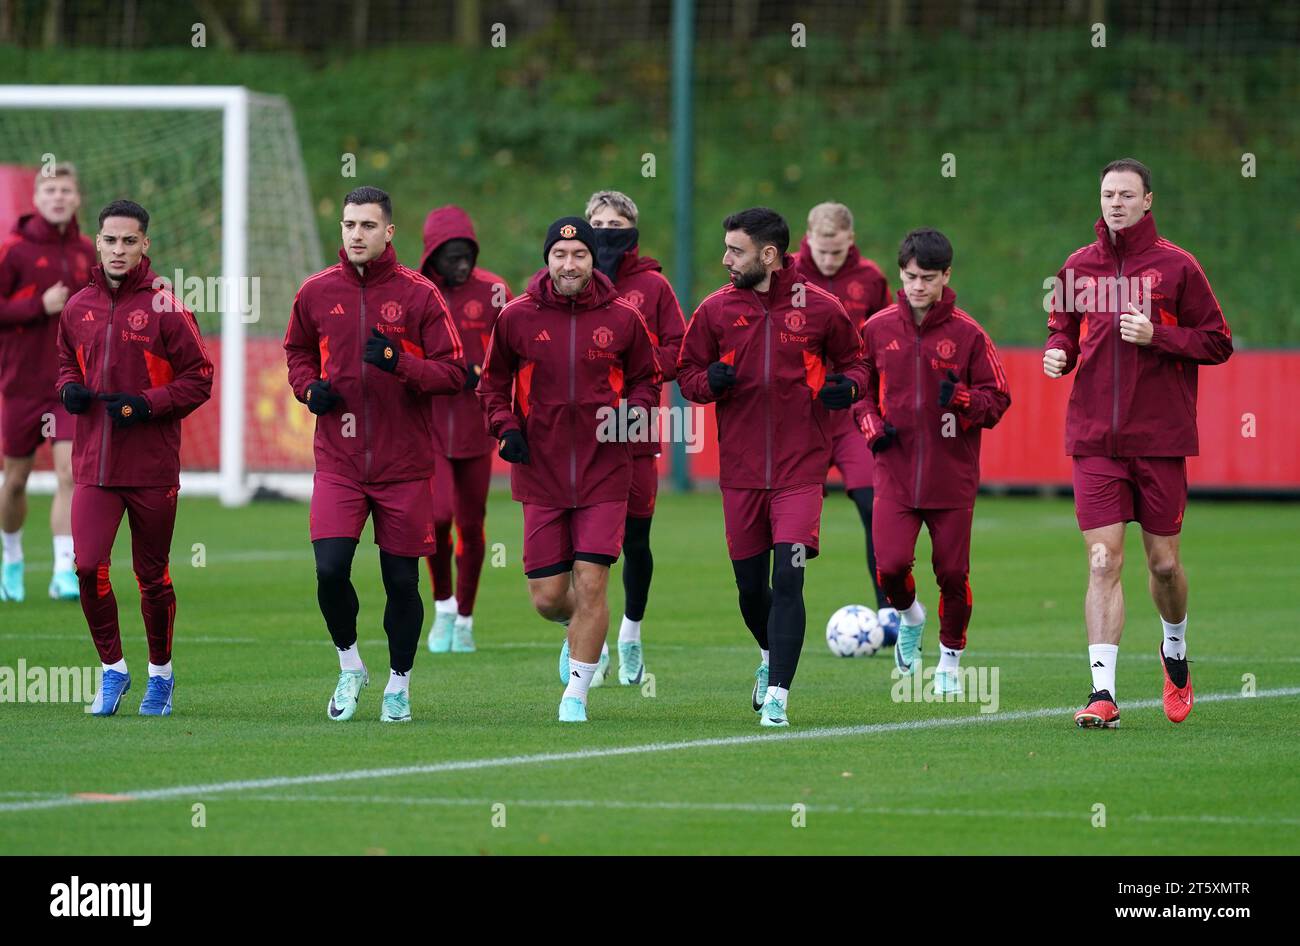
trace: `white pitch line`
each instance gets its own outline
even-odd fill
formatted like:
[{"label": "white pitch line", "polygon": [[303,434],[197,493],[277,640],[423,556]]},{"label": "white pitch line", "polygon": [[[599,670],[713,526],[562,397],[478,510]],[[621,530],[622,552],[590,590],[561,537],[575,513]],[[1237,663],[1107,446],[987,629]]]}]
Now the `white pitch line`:
[{"label": "white pitch line", "polygon": [[[631,801],[615,799],[480,799],[425,797],[356,796],[323,794],[301,794],[297,795],[242,795],[233,800],[299,803],[368,804],[410,806],[479,807],[490,810],[494,804],[545,809],[558,808],[595,808],[619,810],[760,813],[791,813],[791,804],[673,802],[667,801]],[[1007,818],[1033,818],[1088,821],[1094,816],[1091,810],[1069,812],[986,809],[854,806],[805,804],[806,813],[916,817]],[[1220,824],[1243,826],[1300,826],[1300,818],[1278,818],[1202,815],[1157,815],[1145,813],[1117,814],[1110,812],[1107,823],[1130,821],[1153,823]]]},{"label": "white pitch line", "polygon": [[[189,798],[231,792],[280,788],[292,786],[381,779],[570,761],[577,761],[704,748],[733,747],[780,742],[861,736],[1043,718],[1075,713],[1076,706],[986,714],[802,730],[790,730],[774,733],[712,738],[560,752],[448,761],[435,763],[294,776],[285,776],[118,792],[97,792],[92,796],[66,795],[50,799],[0,803],[0,813],[70,807],[82,805]],[[1207,694],[1196,698],[1201,703],[1300,696],[1300,686],[1261,690],[1252,698],[1236,693]],[[1154,708],[1163,705],[1159,698],[1125,703],[1128,709]]]}]

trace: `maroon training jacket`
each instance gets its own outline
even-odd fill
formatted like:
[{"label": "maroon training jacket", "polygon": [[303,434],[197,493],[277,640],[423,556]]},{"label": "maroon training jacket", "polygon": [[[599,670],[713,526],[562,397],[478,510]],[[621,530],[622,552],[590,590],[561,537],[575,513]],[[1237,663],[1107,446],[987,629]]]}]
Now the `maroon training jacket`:
[{"label": "maroon training jacket", "polygon": [[[862,256],[855,243],[849,248],[844,262],[836,273],[828,277],[821,273],[813,258],[806,235],[795,258],[796,268],[804,280],[827,290],[837,297],[844,306],[859,334],[867,318],[891,304],[887,278],[875,262]],[[850,411],[832,412],[831,423],[832,438],[860,428],[863,406],[860,400]]]},{"label": "maroon training jacket", "polygon": [[97,393],[142,394],[150,404],[150,418],[126,429],[112,426],[104,402],[95,399],[84,413],[77,415],[73,440],[73,473],[76,484],[109,487],[171,486],[179,485],[181,420],[210,398],[214,369],[193,316],[177,298],[165,289],[152,287],[157,278],[146,255],[137,266],[128,271],[115,291],[107,281],[101,264],[92,267],[90,284],[68,299],[59,320],[57,390],[74,381]]},{"label": "maroon training jacket", "polygon": [[89,282],[91,268],[97,263],[94,244],[81,234],[75,219],[71,220],[62,234],[37,213],[19,217],[10,237],[0,244],[0,394],[12,397],[56,398],[55,384],[58,371],[57,342],[59,317],[46,315],[42,299],[43,293],[60,281],[69,289],[69,299]]},{"label": "maroon training jacket", "polygon": [[[423,276],[398,263],[391,244],[359,274],[340,248],[340,263],[305,279],[296,296],[284,342],[290,387],[301,402],[310,383],[323,378],[343,400],[328,413],[317,417],[314,444],[317,471],[340,474],[359,482],[391,482],[425,478],[433,475],[434,465],[430,396],[458,391],[466,380],[461,340],[438,289]],[[375,328],[401,346],[395,374],[363,361],[366,342]]]},{"label": "maroon training jacket", "polygon": [[[863,432],[873,444],[883,434],[886,421],[898,430],[895,442],[875,455],[875,491],[909,507],[923,509],[964,508],[974,504],[978,487],[981,429],[995,427],[1012,400],[995,345],[980,325],[955,304],[956,294],[947,287],[918,327],[904,292],[900,289],[896,304],[877,313],[864,324],[863,337],[870,373],[861,424]],[[946,406],[939,406],[940,385],[951,369],[960,378],[953,400]]]},{"label": "maroon training jacket", "polygon": [[[1078,366],[1066,416],[1066,454],[1073,456],[1148,457],[1195,456],[1199,451],[1196,411],[1198,364],[1223,364],[1233,352],[1232,334],[1201,266],[1191,254],[1159,236],[1150,211],[1139,222],[1118,232],[1113,245],[1103,218],[1095,222],[1096,240],[1071,254],[1059,272],[1048,325],[1050,332],[1045,349],[1060,348],[1067,356],[1066,373]],[[1119,334],[1119,318],[1130,300],[1143,309],[1153,323],[1153,338],[1147,347],[1123,341]],[[1107,291],[1108,283],[1121,291]]]},{"label": "maroon training jacket", "polygon": [[[831,414],[818,397],[827,374],[840,373],[854,381],[860,398],[868,376],[860,339],[842,304],[831,293],[804,281],[787,253],[782,269],[773,272],[767,293],[726,285],[701,301],[687,329],[678,364],[678,383],[685,398],[698,403],[716,402],[720,458],[720,483],[723,487],[770,489],[824,482],[829,468],[832,435]],[[707,380],[707,367],[718,360],[735,367],[736,384],[715,395]]]},{"label": "maroon training jacket", "polygon": [[[487,343],[500,310],[513,297],[503,277],[475,265],[466,283],[451,287],[431,269],[428,277],[441,291],[460,335],[468,369],[484,364]],[[434,446],[439,455],[456,459],[478,457],[496,450],[496,442],[487,431],[482,410],[474,391],[462,390],[456,393],[435,395],[432,400]],[[424,250],[420,266],[421,273],[437,248],[451,239],[464,239],[478,245],[471,219],[460,207],[448,206],[435,209],[426,218],[423,233]]]},{"label": "maroon training jacket", "polygon": [[627,499],[631,483],[632,455],[629,443],[599,439],[603,407],[616,407],[621,398],[648,411],[657,404],[660,370],[641,311],[622,297],[603,273],[594,270],[589,284],[573,299],[555,293],[547,268],[531,277],[526,292],[502,309],[491,338],[484,371],[477,390],[491,433],[499,438],[508,430],[522,430],[530,450],[529,464],[511,464],[512,496],[516,501],[571,508]]},{"label": "maroon training jacket", "polygon": [[[643,315],[665,382],[675,379],[677,358],[685,331],[684,317],[670,283],[663,275],[661,265],[654,258],[638,255],[638,249],[634,247],[622,257],[614,284],[616,291],[637,307]],[[637,441],[632,444],[633,456],[647,456],[659,454],[663,445],[654,441]],[[658,403],[662,404],[662,393]]]}]

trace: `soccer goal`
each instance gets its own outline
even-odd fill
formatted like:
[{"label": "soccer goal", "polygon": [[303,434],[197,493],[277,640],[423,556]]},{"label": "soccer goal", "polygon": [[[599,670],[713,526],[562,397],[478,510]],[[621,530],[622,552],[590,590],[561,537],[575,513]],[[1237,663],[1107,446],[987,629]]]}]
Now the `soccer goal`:
[{"label": "soccer goal", "polygon": [[[187,495],[217,495],[224,505],[243,505],[260,489],[293,496],[310,493],[311,421],[289,392],[280,345],[296,288],[307,275],[321,268],[319,238],[291,108],[282,97],[259,94],[241,87],[0,85],[0,158],[13,199],[30,201],[30,180],[42,167],[66,161],[76,165],[83,201],[78,215],[84,234],[93,237],[100,207],[124,196],[140,203],[150,212],[150,255],[155,271],[195,313],[217,368],[213,400],[184,422],[181,489]],[[52,474],[33,475],[34,490],[53,489]],[[26,178],[26,196],[18,197]]]}]

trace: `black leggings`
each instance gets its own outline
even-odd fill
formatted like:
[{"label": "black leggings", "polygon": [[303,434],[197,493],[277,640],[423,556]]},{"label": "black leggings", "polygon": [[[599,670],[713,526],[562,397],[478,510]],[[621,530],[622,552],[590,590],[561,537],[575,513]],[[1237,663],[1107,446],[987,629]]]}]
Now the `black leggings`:
[{"label": "black leggings", "polygon": [[628,517],[626,521],[623,549],[624,564],[623,569],[623,583],[625,595],[624,615],[631,621],[641,621],[645,613],[654,565],[649,538],[652,519]]},{"label": "black leggings", "polygon": [[[424,613],[418,585],[419,557],[396,556],[380,550],[381,572],[387,600],[384,616],[384,627],[389,643],[391,670],[404,674],[411,670],[421,635]],[[359,605],[350,577],[352,563],[358,542],[347,538],[327,538],[313,542],[318,583],[318,602],[336,649],[345,650],[356,643]]]},{"label": "black leggings", "polygon": [[[801,549],[796,557],[794,546],[788,543],[779,543],[771,552],[732,562],[738,588],[741,613],[747,626],[762,649],[770,651],[769,668],[769,685],[788,689],[793,681],[805,635],[806,617],[803,596],[806,551]],[[768,581],[768,566],[769,554],[772,558],[770,587]]]}]

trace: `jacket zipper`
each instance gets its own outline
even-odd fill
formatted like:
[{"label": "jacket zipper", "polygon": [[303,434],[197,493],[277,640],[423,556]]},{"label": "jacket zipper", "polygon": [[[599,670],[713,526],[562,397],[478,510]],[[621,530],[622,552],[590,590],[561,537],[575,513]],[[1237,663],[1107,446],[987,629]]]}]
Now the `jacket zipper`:
[{"label": "jacket zipper", "polygon": [[920,502],[924,446],[927,433],[924,425],[922,387],[922,360],[921,341],[922,337],[921,326],[917,324],[915,335],[915,377],[914,381],[916,418],[917,422],[917,443],[916,468],[914,494],[914,507],[921,508]]},{"label": "jacket zipper", "polygon": [[[366,363],[363,358],[361,365],[361,385],[364,427],[363,433],[364,455],[364,465],[363,480],[368,482],[370,478],[371,456],[369,437],[370,418],[368,400],[366,394]],[[366,328],[364,286],[364,278],[360,287],[360,306],[359,311],[361,347],[364,352],[367,337]]]},{"label": "jacket zipper", "polygon": [[578,497],[576,477],[576,434],[577,426],[574,421],[576,390],[576,305],[571,300],[569,356],[569,400],[568,409],[570,429],[569,434],[570,447],[569,468],[573,505],[575,509],[578,505]]},{"label": "jacket zipper", "polygon": [[[106,332],[105,346],[100,383],[109,387],[110,354],[113,329],[115,306],[115,295],[110,292],[110,301]],[[105,410],[101,441],[101,460],[98,486],[105,487],[109,445],[109,439],[111,422]]]},{"label": "jacket zipper", "polygon": [[766,410],[765,417],[765,488],[772,489],[772,419],[771,390],[771,351],[772,347],[770,311],[757,291],[750,289],[759,304],[764,316],[764,356],[763,399]]},{"label": "jacket zipper", "polygon": [[[1114,334],[1112,341],[1113,358],[1112,411],[1111,440],[1111,457],[1118,457],[1118,435],[1120,352],[1120,341],[1119,328],[1121,313],[1117,312],[1113,326]],[[1123,275],[1124,261],[1117,244],[1115,248],[1117,260],[1117,275],[1118,283],[1115,296],[1127,300],[1127,294],[1123,288]],[[1122,305],[1117,303],[1117,309]]]}]

